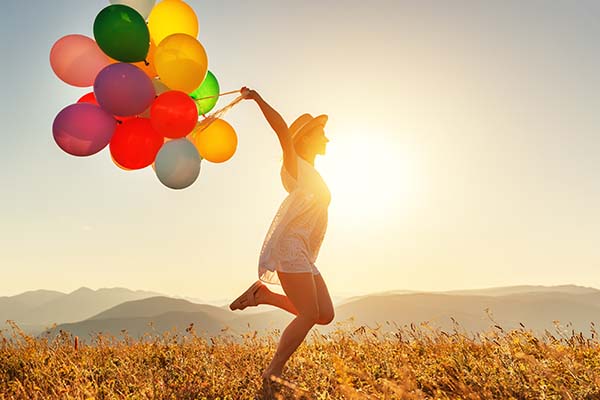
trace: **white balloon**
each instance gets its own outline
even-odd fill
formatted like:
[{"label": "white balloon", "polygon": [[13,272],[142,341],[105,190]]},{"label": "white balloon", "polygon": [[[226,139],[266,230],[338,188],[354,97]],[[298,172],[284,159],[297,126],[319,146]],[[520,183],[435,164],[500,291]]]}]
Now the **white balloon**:
[{"label": "white balloon", "polygon": [[172,189],[182,189],[188,187],[196,181],[200,171],[201,158],[195,146],[186,138],[182,138],[168,141],[164,143],[157,155],[154,166],[155,173],[160,181],[164,185]]},{"label": "white balloon", "polygon": [[156,0],[110,0],[110,4],[122,4],[130,7],[134,9],[140,13],[144,19],[147,19],[151,11],[154,6]]}]

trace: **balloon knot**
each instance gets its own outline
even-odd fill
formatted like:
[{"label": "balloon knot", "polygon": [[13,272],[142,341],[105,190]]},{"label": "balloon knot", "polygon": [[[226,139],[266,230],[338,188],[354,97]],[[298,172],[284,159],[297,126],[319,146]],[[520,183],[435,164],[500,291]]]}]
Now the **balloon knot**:
[{"label": "balloon knot", "polygon": [[150,64],[146,59],[144,60],[145,66],[149,66]]}]

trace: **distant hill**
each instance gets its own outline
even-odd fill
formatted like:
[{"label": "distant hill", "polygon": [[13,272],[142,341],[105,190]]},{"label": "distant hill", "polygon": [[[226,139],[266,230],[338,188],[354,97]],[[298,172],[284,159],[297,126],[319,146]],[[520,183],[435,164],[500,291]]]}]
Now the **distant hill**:
[{"label": "distant hill", "polygon": [[171,311],[151,317],[143,317],[96,319],[85,320],[77,323],[60,324],[37,335],[53,338],[62,330],[79,337],[81,343],[92,344],[96,334],[112,335],[119,339],[123,339],[125,333],[121,330],[126,330],[128,335],[137,340],[146,334],[153,337],[160,336],[165,332],[175,330],[180,333],[184,333],[186,328],[193,323],[198,336],[207,337],[220,335],[225,322],[219,320],[206,313],[198,312]]},{"label": "distant hill", "polygon": [[0,304],[15,303],[21,304],[26,307],[34,307],[39,306],[47,302],[66,295],[66,294],[58,291],[39,289],[41,290],[37,290],[29,291],[16,295],[12,296],[0,296]]},{"label": "distant hill", "polygon": [[547,329],[554,332],[553,320],[559,320],[563,326],[570,322],[573,329],[588,335],[591,321],[600,327],[600,305],[597,297],[592,297],[588,294],[583,295],[549,292],[535,292],[500,296],[457,295],[430,293],[367,297],[342,305],[336,309],[336,318],[341,320],[355,316],[358,323],[373,326],[377,323],[384,325],[386,321],[395,321],[399,326],[428,321],[432,325],[448,331],[453,329],[454,325],[450,317],[454,317],[467,332],[475,332],[489,329],[494,324],[485,311],[489,309],[492,318],[506,330],[520,328],[519,323],[523,323],[526,327],[541,335]]},{"label": "distant hill", "polygon": [[405,290],[393,290],[371,293],[365,295],[351,296],[343,299],[343,303],[354,301],[367,296],[383,296],[401,294],[411,294],[424,293],[439,294],[462,295],[502,296],[523,293],[548,292],[552,292],[574,294],[600,294],[600,290],[595,288],[572,285],[558,285],[554,286],[532,285],[517,285],[519,286],[498,287],[475,289],[440,291],[427,291]]},{"label": "distant hill", "polygon": [[224,310],[216,306],[194,303],[181,299],[176,299],[163,296],[157,296],[140,300],[130,301],[122,303],[87,319],[89,320],[112,319],[134,318],[141,317],[150,317],[160,315],[169,312],[190,312],[203,313],[217,320],[229,320],[235,318],[235,314]]},{"label": "distant hill", "polygon": [[[506,330],[520,328],[520,322],[540,336],[546,330],[554,332],[553,320],[558,320],[564,328],[582,332],[586,336],[590,336],[590,321],[600,327],[600,290],[572,285],[555,286],[518,286],[444,292],[420,292],[403,290],[389,291],[347,298],[335,305],[336,316],[332,324],[326,326],[318,325],[313,328],[324,334],[336,329],[340,322],[351,322],[357,327],[363,325],[373,327],[380,325],[383,331],[428,321],[430,325],[450,332],[455,328],[452,317],[461,325],[456,328],[471,333],[489,330],[496,322]],[[155,293],[117,288],[93,290],[84,287],[68,294],[49,291],[33,291],[14,296],[0,298],[0,311],[12,317],[20,327],[30,334],[67,330],[83,339],[96,332],[110,332],[118,336],[123,328],[133,337],[149,331],[150,322],[158,333],[176,325],[181,332],[193,321],[197,333],[204,332],[224,335],[256,330],[260,333],[277,329],[281,332],[294,317],[292,314],[268,305],[232,312],[227,305],[219,306],[195,303],[179,298],[174,298]],[[53,322],[57,323],[56,329],[45,330]],[[486,308],[490,312],[492,321],[485,312]]]},{"label": "distant hill", "polygon": [[[455,329],[471,334],[492,329],[496,323],[506,330],[519,329],[521,323],[538,335],[543,335],[546,329],[556,335],[553,321],[558,320],[564,329],[583,333],[585,337],[590,337],[590,321],[600,327],[600,291],[594,292],[582,290],[580,294],[573,294],[571,289],[562,292],[551,287],[546,291],[520,292],[513,294],[484,296],[431,293],[377,294],[358,298],[335,307],[336,316],[332,324],[325,326],[317,325],[312,329],[324,334],[329,333],[338,328],[338,322],[345,322],[357,327],[364,325],[374,328],[379,325],[382,332],[395,330],[399,327],[410,327],[411,323],[418,325],[422,322],[428,322],[431,327],[451,332]],[[85,339],[98,332],[110,332],[117,337],[124,328],[133,337],[150,331],[149,324],[159,333],[176,326],[180,333],[193,322],[197,333],[206,336],[228,334],[240,337],[240,333],[255,330],[260,334],[270,333],[279,328],[279,334],[295,316],[271,306],[263,306],[247,309],[254,312],[239,311],[233,312],[215,306],[194,304],[180,299],[174,299],[162,296],[127,302],[80,322],[56,326],[53,334],[61,329]],[[459,326],[453,324],[452,317],[458,322]]]},{"label": "distant hill", "polygon": [[522,285],[518,286],[501,287],[480,289],[443,291],[433,293],[461,295],[477,295],[498,296],[502,296],[523,293],[546,292],[555,292],[573,294],[589,294],[600,293],[600,290],[593,288],[574,285],[560,285],[554,286],[532,285]]},{"label": "distant hill", "polygon": [[[135,291],[123,288],[105,288],[94,290],[86,287],[82,287],[68,294],[57,292],[43,291],[27,292],[23,294],[9,297],[0,298],[0,328],[5,327],[5,320],[10,319],[14,320],[21,326],[27,326],[32,330],[41,330],[44,326],[59,323],[80,321],[126,301],[135,300],[160,295],[160,293],[139,290]],[[16,302],[23,305],[15,307]],[[18,300],[25,298],[25,302]]]},{"label": "distant hill", "polygon": [[27,312],[36,307],[40,306],[45,303],[66,295],[67,294],[61,292],[48,290],[36,290],[32,291],[28,291],[14,296],[4,296],[0,297],[0,328],[6,319],[19,319]]},{"label": "distant hill", "polygon": [[235,312],[211,305],[204,305],[192,303],[185,300],[159,296],[123,303],[80,322],[60,324],[55,327],[38,333],[38,336],[46,335],[53,339],[60,330],[67,331],[89,344],[95,333],[101,332],[111,334],[117,337],[122,335],[121,330],[125,329],[131,337],[138,338],[145,333],[149,333],[155,330],[159,335],[176,327],[179,332],[183,332],[193,322],[197,335],[206,337],[223,334],[238,334],[253,329],[270,328],[279,326],[290,321],[294,316],[281,310],[269,311],[261,307],[250,308],[254,313],[250,314]]}]

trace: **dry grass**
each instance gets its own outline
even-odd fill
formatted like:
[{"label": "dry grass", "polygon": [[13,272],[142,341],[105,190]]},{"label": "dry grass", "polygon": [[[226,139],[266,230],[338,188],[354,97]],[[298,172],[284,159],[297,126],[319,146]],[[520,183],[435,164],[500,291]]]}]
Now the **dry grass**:
[{"label": "dry grass", "polygon": [[[314,329],[287,363],[283,375],[285,381],[275,398],[346,399],[600,399],[600,347],[593,323],[591,340],[573,332],[568,336],[557,328],[556,336],[547,331],[544,337],[537,338],[524,328],[507,332],[497,325],[485,334],[469,337],[456,328],[452,333],[432,329],[427,325],[404,327],[385,332],[379,328],[355,327],[348,323],[336,323],[336,329],[326,336]],[[279,334],[277,329],[264,337],[251,330],[236,341],[226,336],[212,337],[208,340],[198,336],[191,325],[185,333],[169,332],[150,340],[145,336],[138,340],[131,339],[125,331],[122,339],[98,334],[91,345],[83,345],[65,331],[52,340],[28,336],[11,321],[11,338],[0,333],[0,399],[260,399],[260,375],[274,354]]]}]

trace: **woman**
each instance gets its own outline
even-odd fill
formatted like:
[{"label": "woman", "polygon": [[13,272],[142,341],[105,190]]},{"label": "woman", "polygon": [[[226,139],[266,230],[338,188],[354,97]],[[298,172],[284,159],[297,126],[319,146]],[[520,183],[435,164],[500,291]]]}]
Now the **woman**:
[{"label": "woman", "polygon": [[[283,165],[281,171],[282,183],[288,194],[279,209],[268,231],[261,250],[258,268],[259,279],[230,305],[231,311],[261,304],[269,304],[288,311],[296,316],[282,333],[278,347],[273,359],[262,375],[263,380],[269,380],[272,375],[280,378],[284,365],[315,324],[327,325],[334,319],[334,310],[328,290],[322,276],[314,264],[327,227],[327,211],[330,201],[330,193],[323,179],[314,167],[314,161],[317,154],[324,155],[326,144],[329,140],[324,134],[324,126],[328,118],[325,114],[314,118],[309,114],[304,114],[297,118],[289,128],[279,113],[267,104],[256,91],[244,87],[241,91],[244,98],[256,101],[268,122],[278,136],[283,152]],[[272,292],[262,282],[281,285],[285,295]]]}]

